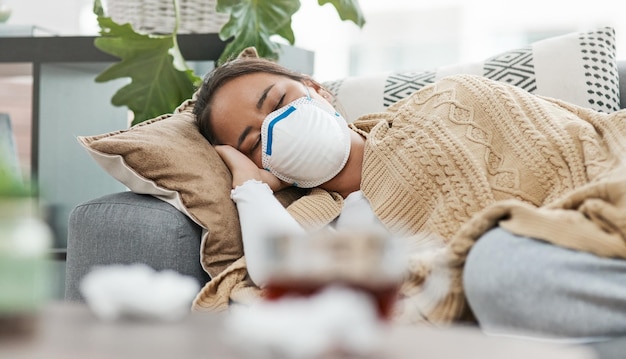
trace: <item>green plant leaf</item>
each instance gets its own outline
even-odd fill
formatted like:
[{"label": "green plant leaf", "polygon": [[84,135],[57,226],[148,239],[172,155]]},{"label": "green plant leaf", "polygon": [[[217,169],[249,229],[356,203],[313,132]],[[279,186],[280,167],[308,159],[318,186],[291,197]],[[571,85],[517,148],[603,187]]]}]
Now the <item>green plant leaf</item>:
[{"label": "green plant leaf", "polygon": [[318,4],[322,6],[330,2],[335,8],[338,14],[342,20],[349,20],[353,22],[361,28],[365,25],[365,19],[359,4],[357,0],[318,0]]},{"label": "green plant leaf", "polygon": [[294,44],[295,38],[291,24],[292,15],[300,8],[300,0],[274,0],[270,1],[250,0],[217,0],[216,11],[230,14],[229,20],[222,28],[219,34],[222,40],[233,40],[227,44],[219,60],[220,64],[236,56],[247,47],[254,46],[261,57],[277,59],[280,51],[280,46],[269,38],[275,34],[287,40],[290,44]]},{"label": "green plant leaf", "polygon": [[102,4],[100,0],[94,0],[93,12],[96,16],[100,17],[104,17],[104,10]]},{"label": "green plant leaf", "polygon": [[118,63],[113,64],[96,77],[96,82],[104,82],[121,78],[130,78],[131,82],[117,91],[111,99],[112,104],[116,106],[127,106],[134,114],[133,125],[166,113],[170,113],[181,103],[192,96],[196,86],[201,80],[190,70],[185,68],[184,62],[174,38],[175,34],[159,36],[139,34],[135,32],[130,24],[119,25],[107,17],[99,16],[98,21],[102,30],[101,37],[96,38],[94,43],[97,48],[121,59]]}]

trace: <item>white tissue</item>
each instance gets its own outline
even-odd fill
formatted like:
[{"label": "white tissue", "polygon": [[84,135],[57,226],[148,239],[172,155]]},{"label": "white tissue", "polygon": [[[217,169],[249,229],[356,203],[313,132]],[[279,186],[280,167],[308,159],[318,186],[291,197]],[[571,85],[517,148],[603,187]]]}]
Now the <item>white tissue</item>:
[{"label": "white tissue", "polygon": [[379,318],[373,299],[364,293],[342,287],[330,287],[318,294],[310,297],[286,297],[273,301],[262,301],[248,307],[234,307],[226,320],[227,338],[233,345],[249,351],[259,357],[314,358],[338,351],[345,354],[358,355],[369,355],[377,348],[384,325]]},{"label": "white tissue", "polygon": [[165,270],[158,272],[144,264],[134,264],[132,265],[116,265],[97,267],[84,276],[80,284],[80,290],[88,305],[97,316],[104,320],[113,320],[123,317],[134,317],[164,320],[175,320],[184,317],[190,310],[191,302],[199,290],[199,285],[195,279],[180,274],[172,270]]}]

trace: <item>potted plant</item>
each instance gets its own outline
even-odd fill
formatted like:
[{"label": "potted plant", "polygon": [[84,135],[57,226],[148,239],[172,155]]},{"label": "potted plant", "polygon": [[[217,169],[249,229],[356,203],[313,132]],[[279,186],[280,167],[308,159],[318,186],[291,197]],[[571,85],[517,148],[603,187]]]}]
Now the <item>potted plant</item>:
[{"label": "potted plant", "polygon": [[[116,106],[127,106],[134,114],[133,125],[166,113],[170,113],[183,101],[190,97],[202,81],[186,64],[176,42],[179,21],[178,0],[173,0],[176,17],[176,24],[172,33],[164,35],[141,34],[136,32],[130,24],[118,24],[105,14],[100,0],[94,0],[94,9],[101,31],[94,44],[98,49],[122,59],[95,77],[97,82],[104,82],[120,78],[130,78],[131,82],[117,91],[111,101]],[[276,35],[293,45],[295,38],[291,25],[291,18],[300,8],[300,0],[217,0],[216,11],[229,14],[229,21],[222,26],[219,35],[222,40],[228,42],[219,60],[219,64],[232,57],[248,47],[255,47],[260,56],[276,60],[280,54],[280,45],[271,38]],[[350,20],[361,28],[365,22],[358,0],[318,0],[319,5],[332,4],[342,20]]]}]

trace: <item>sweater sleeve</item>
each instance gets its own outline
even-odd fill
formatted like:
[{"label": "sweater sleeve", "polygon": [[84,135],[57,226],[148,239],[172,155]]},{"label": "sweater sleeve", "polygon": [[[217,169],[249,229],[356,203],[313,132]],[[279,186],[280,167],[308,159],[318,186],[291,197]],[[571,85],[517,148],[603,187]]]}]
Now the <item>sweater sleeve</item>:
[{"label": "sweater sleeve", "polygon": [[249,180],[231,191],[231,197],[236,204],[240,221],[244,251],[248,273],[253,282],[258,286],[263,287],[266,283],[268,273],[264,267],[264,257],[267,250],[266,239],[279,235],[291,235],[296,236],[304,234],[305,230],[299,224],[287,211],[274,196],[272,191],[268,185],[262,182],[254,180]]}]

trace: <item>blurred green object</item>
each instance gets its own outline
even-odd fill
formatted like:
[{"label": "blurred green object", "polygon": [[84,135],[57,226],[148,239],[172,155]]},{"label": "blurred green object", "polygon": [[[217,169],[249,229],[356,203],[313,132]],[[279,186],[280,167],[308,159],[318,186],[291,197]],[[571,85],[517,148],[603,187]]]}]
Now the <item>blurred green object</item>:
[{"label": "blurred green object", "polygon": [[0,113],[0,197],[27,196],[29,192],[23,182],[12,126],[11,119],[7,113]]},{"label": "blurred green object", "polygon": [[26,197],[9,199],[3,197],[0,206],[0,289],[0,316],[7,314],[31,312],[37,310],[45,300],[47,289],[47,282],[45,278],[45,260],[52,241],[51,231],[45,222],[41,220],[37,214],[36,205],[32,199]]},{"label": "blurred green object", "polygon": [[6,164],[0,155],[0,200],[4,200],[8,198],[16,198],[30,197],[32,193],[30,186],[23,181],[23,179],[18,177]]},{"label": "blurred green object", "polygon": [[46,302],[48,295],[48,286],[46,260],[53,238],[51,229],[41,218],[39,206],[31,191],[30,186],[14,175],[0,156],[0,336],[7,334],[13,335],[21,333],[25,329],[34,329],[32,325],[24,325],[24,323],[32,323],[37,316],[38,311]]},{"label": "blurred green object", "polygon": [[2,1],[0,1],[0,23],[3,23],[7,21],[10,17],[12,13],[12,9],[5,4],[2,3]]}]

